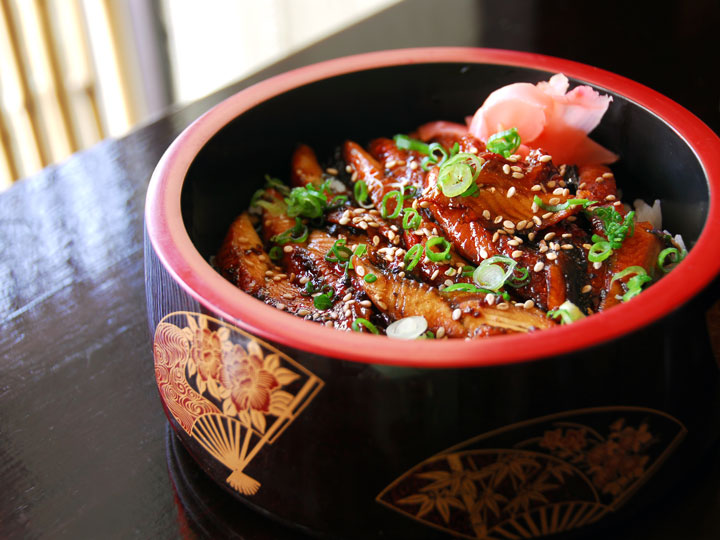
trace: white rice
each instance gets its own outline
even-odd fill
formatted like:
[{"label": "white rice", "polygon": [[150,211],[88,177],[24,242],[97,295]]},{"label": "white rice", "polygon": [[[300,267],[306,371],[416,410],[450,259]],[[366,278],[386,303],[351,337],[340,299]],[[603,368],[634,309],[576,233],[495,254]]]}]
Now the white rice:
[{"label": "white rice", "polygon": [[660,200],[655,200],[652,206],[649,205],[640,199],[633,200],[633,204],[636,214],[636,221],[641,222],[645,221],[651,223],[654,229],[658,230],[662,230],[662,219],[661,204]]}]

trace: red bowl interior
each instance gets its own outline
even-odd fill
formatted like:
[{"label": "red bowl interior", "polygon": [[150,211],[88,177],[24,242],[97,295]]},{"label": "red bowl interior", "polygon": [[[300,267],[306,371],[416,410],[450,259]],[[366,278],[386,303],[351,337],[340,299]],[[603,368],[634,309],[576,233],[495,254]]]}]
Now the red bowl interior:
[{"label": "red bowl interior", "polygon": [[[149,187],[146,209],[146,228],[154,249],[165,268],[187,292],[211,312],[262,338],[316,354],[350,360],[413,367],[478,367],[525,361],[572,352],[624,335],[662,318],[701,292],[720,271],[720,212],[716,197],[720,190],[720,139],[702,122],[681,106],[654,91],[623,77],[579,63],[540,55],[509,51],[463,48],[430,48],[397,50],[351,56],[304,67],[261,82],[225,100],[194,122],[174,141],[157,166]],[[696,243],[680,266],[634,300],[569,325],[524,335],[507,335],[472,341],[458,340],[399,341],[382,336],[339,331],[306,321],[271,307],[239,290],[213,269],[195,247],[185,227],[181,213],[181,192],[186,174],[197,153],[229,121],[268,99],[298,87],[338,75],[380,67],[442,62],[491,64],[519,66],[564,73],[569,77],[585,81],[625,97],[667,123],[693,150],[706,174],[710,200],[707,221]]]}]

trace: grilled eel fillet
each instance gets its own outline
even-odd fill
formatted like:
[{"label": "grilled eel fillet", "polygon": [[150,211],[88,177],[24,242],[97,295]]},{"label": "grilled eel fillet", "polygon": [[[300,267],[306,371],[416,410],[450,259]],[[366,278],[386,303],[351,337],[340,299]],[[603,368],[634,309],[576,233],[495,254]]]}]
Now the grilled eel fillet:
[{"label": "grilled eel fillet", "polygon": [[[526,309],[509,303],[506,308],[488,304],[483,294],[471,293],[442,293],[434,287],[385,273],[379,267],[364,259],[353,257],[356,275],[363,276],[371,272],[378,278],[371,283],[361,280],[359,282],[374,305],[383,313],[396,320],[406,317],[422,315],[427,319],[429,329],[437,333],[441,327],[449,337],[464,337],[468,338],[516,332],[528,332],[536,329],[553,327],[555,323],[545,317],[544,313],[535,308]],[[453,317],[453,311],[460,309],[460,317]]]}]

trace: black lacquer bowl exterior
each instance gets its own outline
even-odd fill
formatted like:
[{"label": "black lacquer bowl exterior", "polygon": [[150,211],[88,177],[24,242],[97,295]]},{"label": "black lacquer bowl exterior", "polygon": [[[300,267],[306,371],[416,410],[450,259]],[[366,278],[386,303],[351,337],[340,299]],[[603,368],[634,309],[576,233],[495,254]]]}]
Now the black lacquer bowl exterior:
[{"label": "black lacquer bowl exterior", "polygon": [[[588,525],[601,526],[637,511],[673,483],[716,438],[720,421],[719,376],[707,329],[707,314],[718,297],[714,281],[720,267],[720,208],[720,139],[687,111],[653,91],[618,76],[573,62],[524,53],[475,49],[414,49],[361,55],[310,66],[270,79],[229,98],[195,122],[176,140],[158,165],[149,189],[146,216],[146,274],[148,307],[158,388],[171,425],[184,445],[209,475],[246,504],[319,536],[350,538],[498,538],[572,534]],[[627,199],[663,200],[664,227],[682,235],[692,248],[687,258],[663,280],[632,301],[569,326],[525,336],[506,336],[477,341],[399,342],[382,337],[342,333],[283,314],[238,290],[214,271],[207,261],[217,250],[229,224],[262,185],[265,173],[286,178],[294,145],[304,141],[324,156],[346,138],[360,141],[411,130],[423,122],[441,119],[462,122],[493,89],[512,82],[546,80],[556,71],[613,96],[613,104],[592,137],[622,157],[614,169]]]}]

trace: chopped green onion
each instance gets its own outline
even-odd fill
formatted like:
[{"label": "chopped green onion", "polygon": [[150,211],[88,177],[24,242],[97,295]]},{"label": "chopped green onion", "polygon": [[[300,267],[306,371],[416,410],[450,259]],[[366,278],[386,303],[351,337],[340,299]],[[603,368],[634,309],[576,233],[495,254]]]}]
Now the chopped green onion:
[{"label": "chopped green onion", "polygon": [[475,267],[468,265],[464,265],[462,271],[462,277],[468,277],[472,276],[475,270]]},{"label": "chopped green onion", "polygon": [[597,201],[591,201],[587,199],[569,199],[565,202],[560,204],[554,205],[550,205],[545,203],[539,196],[535,195],[533,199],[534,203],[541,208],[547,211],[552,212],[559,212],[565,210],[571,206],[582,205],[584,209],[594,204],[597,204]]},{"label": "chopped green onion", "polygon": [[353,191],[354,197],[358,203],[363,203],[367,200],[368,196],[368,188],[366,182],[362,180],[358,180],[354,185]]},{"label": "chopped green onion", "polygon": [[316,290],[314,284],[313,285],[312,281],[308,281],[305,286],[305,292],[309,295],[310,295],[316,292]]},{"label": "chopped green onion", "polygon": [[[363,256],[367,250],[367,244],[358,244],[352,254],[352,256],[355,256],[359,258]],[[347,273],[348,269],[354,269],[352,261],[352,257],[351,257],[347,264],[345,269],[345,273]]]},{"label": "chopped green onion", "polygon": [[[449,155],[447,151],[443,146],[436,142],[429,144],[428,147],[429,151],[429,155],[435,157],[437,163],[440,165],[446,160],[448,159]],[[442,157],[441,157],[438,162],[436,152],[440,153]]]},{"label": "chopped green onion", "polygon": [[509,266],[507,270],[496,264],[480,264],[475,270],[473,274],[473,281],[480,287],[493,291],[497,291],[504,285],[506,280],[512,273],[513,267]]},{"label": "chopped green onion", "polygon": [[414,230],[418,228],[421,224],[422,220],[416,209],[412,208],[405,208],[403,212],[403,221],[402,223],[403,229],[410,229]]},{"label": "chopped green onion", "polygon": [[386,327],[386,335],[391,338],[398,339],[416,339],[422,336],[427,329],[428,325],[427,320],[422,316],[409,316],[395,321]]},{"label": "chopped green onion", "polygon": [[406,200],[410,198],[412,198],[416,197],[418,190],[419,189],[415,186],[409,185],[403,185],[402,188],[403,195]]},{"label": "chopped green onion", "polygon": [[328,204],[328,208],[336,208],[341,206],[348,202],[348,196],[346,195],[337,195],[333,197],[333,198]]},{"label": "chopped green onion", "polygon": [[607,239],[613,249],[619,249],[627,236],[633,236],[634,232],[634,218],[635,212],[631,211],[624,217],[612,207],[600,207],[593,210],[591,215],[597,217],[602,221],[604,232],[606,233]]},{"label": "chopped green onion", "polygon": [[490,136],[486,144],[487,150],[494,153],[499,154],[506,158],[510,157],[521,144],[521,140],[517,128],[513,127],[513,128],[496,133]]},{"label": "chopped green onion", "polygon": [[[439,237],[433,237],[428,239],[425,245],[425,254],[432,262],[439,262],[450,259],[451,257],[450,253],[451,245],[445,238]],[[440,246],[441,250],[436,252],[431,249],[436,246]]]},{"label": "chopped green onion", "polygon": [[467,190],[459,195],[461,197],[477,197],[479,194],[480,190],[478,186],[474,181]]},{"label": "chopped green onion", "polygon": [[562,324],[570,324],[585,317],[581,310],[575,304],[568,300],[567,300],[556,309],[547,312],[547,316],[556,319],[560,317]]},{"label": "chopped green onion", "polygon": [[461,195],[469,189],[479,175],[481,167],[484,161],[474,154],[468,153],[459,153],[454,156],[443,163],[440,169],[438,177],[438,185],[443,193],[447,197],[453,197]]},{"label": "chopped green onion", "polygon": [[376,275],[372,273],[369,273],[364,276],[364,281],[368,283],[372,283],[376,281],[378,279]]},{"label": "chopped green onion", "polygon": [[397,148],[403,150],[411,150],[427,155],[432,154],[427,144],[419,140],[410,138],[406,135],[398,134],[393,137],[395,143]]},{"label": "chopped green onion", "polygon": [[[686,252],[682,252],[676,248],[671,247],[663,250],[660,253],[657,260],[657,265],[660,270],[664,273],[668,272],[678,263],[684,259]],[[669,257],[670,259],[670,263],[666,265],[665,260]]]},{"label": "chopped green onion", "polygon": [[[479,286],[492,292],[496,292],[502,287],[507,284],[516,287],[520,287],[530,274],[526,268],[518,268],[516,261],[511,258],[503,256],[494,256],[487,259],[483,260],[473,273],[473,281]],[[520,273],[519,277],[515,275],[516,271]],[[499,264],[506,264],[505,269]]]},{"label": "chopped green onion", "polygon": [[284,183],[280,180],[276,178],[270,177],[269,175],[265,175],[266,184],[266,188],[274,188],[283,195],[286,196],[290,193],[290,188]]},{"label": "chopped green onion", "polygon": [[295,217],[296,225],[278,235],[272,237],[271,241],[279,245],[287,244],[291,242],[296,243],[302,243],[306,241],[309,235],[308,227],[301,222],[300,218]]},{"label": "chopped green onion", "polygon": [[324,257],[326,261],[334,263],[344,263],[349,261],[353,253],[346,245],[346,239],[342,238],[335,241],[333,245]]},{"label": "chopped green onion", "polygon": [[[403,196],[401,192],[396,190],[394,190],[385,194],[382,200],[380,207],[380,212],[382,217],[388,219],[393,219],[397,218],[400,214],[402,210],[403,200]],[[396,199],[396,205],[394,211],[391,213],[389,213],[387,206],[389,199]]]},{"label": "chopped green onion", "polygon": [[453,292],[462,292],[477,293],[499,295],[507,302],[510,298],[508,293],[504,291],[494,291],[478,287],[472,284],[468,283],[455,283],[444,288],[442,291],[446,293]]},{"label": "chopped green onion", "polygon": [[261,198],[265,193],[265,189],[259,189],[257,190],[256,190],[251,198],[249,206],[251,207],[256,205]]},{"label": "chopped green onion", "polygon": [[270,259],[274,261],[278,261],[282,258],[283,254],[282,248],[278,246],[273,246],[269,251],[269,255]]},{"label": "chopped green onion", "polygon": [[406,266],[405,268],[408,272],[413,270],[420,260],[421,260],[423,251],[423,244],[416,244],[407,251],[404,257],[404,261]]},{"label": "chopped green onion", "polygon": [[605,260],[612,255],[613,251],[610,242],[602,240],[594,243],[591,247],[588,253],[588,260],[594,263],[597,262],[601,262]]},{"label": "chopped green onion", "polygon": [[634,276],[629,279],[626,284],[627,288],[627,292],[622,297],[622,301],[625,302],[637,295],[642,291],[642,286],[653,279],[649,276],[644,268],[639,266],[631,266],[615,274],[611,280],[611,285],[615,280],[620,280],[628,275],[635,274]]},{"label": "chopped green onion", "polygon": [[325,184],[319,188],[317,188],[311,184],[304,187],[294,187],[285,200],[288,206],[287,213],[290,217],[300,216],[312,219],[321,217],[328,207],[327,196],[323,191]]},{"label": "chopped green onion", "polygon": [[361,325],[374,334],[379,334],[377,327],[372,323],[366,319],[362,318],[358,318],[353,321],[351,326],[352,330],[358,332],[362,332]]},{"label": "chopped green onion", "polygon": [[322,291],[329,290],[313,298],[313,302],[315,307],[320,310],[325,310],[330,308],[333,304],[333,299],[335,295],[335,291],[331,288],[329,286],[325,286]]},{"label": "chopped green onion", "polygon": [[425,332],[425,333],[418,337],[418,339],[435,339],[435,333],[430,330],[429,330]]}]

